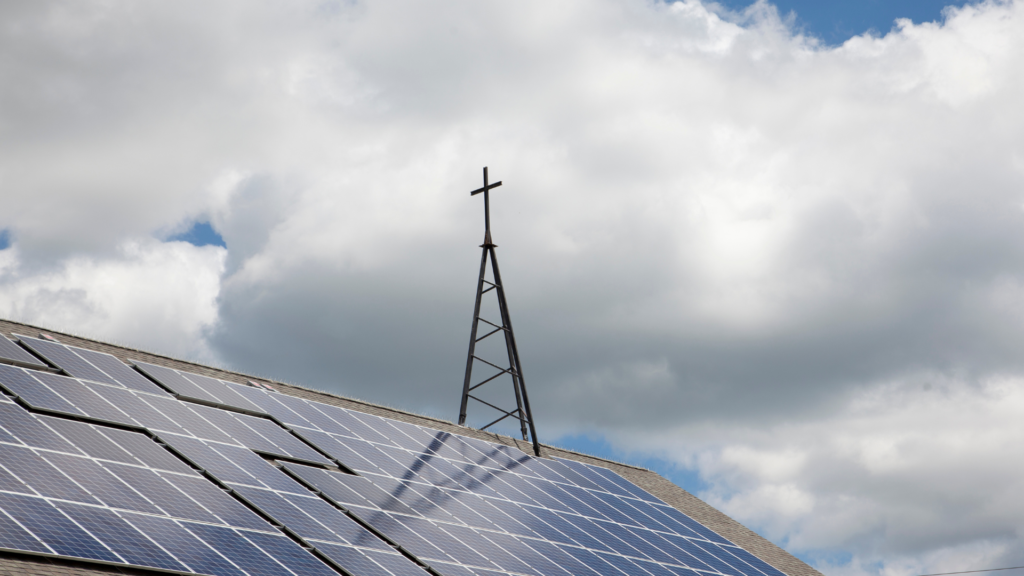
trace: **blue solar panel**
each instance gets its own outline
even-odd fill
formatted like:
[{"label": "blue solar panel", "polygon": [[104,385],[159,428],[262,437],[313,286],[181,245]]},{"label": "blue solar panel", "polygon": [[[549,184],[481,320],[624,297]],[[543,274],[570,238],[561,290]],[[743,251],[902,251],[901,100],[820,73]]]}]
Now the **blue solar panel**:
[{"label": "blue solar panel", "polygon": [[49,554],[55,553],[52,549],[22,527],[4,512],[4,507],[0,503],[0,548],[19,550]]},{"label": "blue solar panel", "polygon": [[127,563],[142,566],[184,571],[186,567],[169,555],[155,543],[121,518],[114,512],[106,509],[62,502],[56,506]]},{"label": "blue solar panel", "polygon": [[249,573],[271,576],[293,576],[284,566],[259,549],[237,532],[229,528],[193,523],[181,524],[208,545]]},{"label": "blue solar panel", "polygon": [[0,509],[23,526],[57,554],[123,564],[122,560],[43,498],[0,493]]},{"label": "blue solar panel", "polygon": [[255,532],[240,532],[245,538],[261,549],[268,555],[291,570],[296,576],[338,576],[335,572],[289,539],[279,536]]},{"label": "blue solar panel", "polygon": [[111,473],[144,497],[150,502],[159,507],[164,515],[179,518],[215,523],[219,523],[218,519],[206,509],[168,482],[155,471],[139,467],[111,464],[106,467]]},{"label": "blue solar panel", "polygon": [[73,377],[119,386],[116,380],[76,354],[66,346],[62,344],[15,334],[21,342],[25,344],[35,352]]},{"label": "blue solar panel", "polygon": [[136,459],[128,452],[117,445],[95,427],[87,423],[47,416],[38,416],[37,418],[51,429],[60,433],[63,437],[72,439],[76,447],[90,457],[124,463],[137,464]]},{"label": "blue solar panel", "polygon": [[[57,361],[85,363],[116,381],[110,386],[0,364],[0,385],[25,405],[66,416],[34,416],[16,404],[0,402],[0,494],[6,495],[0,527],[15,526],[0,537],[15,549],[96,559],[107,553],[109,562],[217,574],[334,573],[321,560],[383,576],[421,576],[425,571],[363,525],[363,521],[405,551],[450,576],[497,574],[695,576],[694,570],[727,576],[783,576],[780,572],[611,471],[574,461],[538,459],[518,449],[138,362],[141,369],[179,396],[140,391],[149,381],[112,357],[43,345]],[[37,530],[13,522],[14,514],[39,509],[48,524]],[[110,427],[107,422],[146,427],[159,443],[144,434]],[[359,475],[328,470],[337,463]],[[92,424],[69,419],[78,417],[99,421]],[[320,560],[302,547],[318,549]],[[193,465],[216,481],[200,476]]]},{"label": "blue solar panel", "polygon": [[368,557],[364,552],[354,547],[327,543],[316,543],[316,548],[333,562],[345,569],[348,573],[363,576],[392,576],[389,572]]},{"label": "blue solar panel", "polygon": [[126,521],[154,541],[158,542],[168,552],[194,572],[219,576],[246,576],[234,564],[185,528],[191,523],[179,523],[169,519],[135,514],[123,514]]},{"label": "blue solar panel", "polygon": [[[167,395],[167,392],[141,374],[111,355],[93,351],[68,346],[67,348],[78,356],[86,360],[94,366],[100,369],[118,384],[129,389],[160,395]],[[79,376],[72,371],[72,375]]]},{"label": "blue solar panel", "polygon": [[85,415],[85,413],[77,408],[68,401],[45,385],[32,375],[35,373],[23,369],[4,365],[0,365],[0,386],[7,392],[22,399],[25,403],[34,408],[78,415]]},{"label": "blue solar panel", "polygon": [[259,530],[271,531],[275,529],[258,515],[243,505],[212,483],[203,478],[196,476],[187,476],[175,474],[160,474],[162,479],[172,485],[189,498],[213,514],[223,523],[229,526]]},{"label": "blue solar panel", "polygon": [[219,399],[199,386],[182,376],[180,372],[172,369],[143,362],[132,360],[135,366],[148,376],[176,395],[182,398],[202,401],[214,404],[220,404]]},{"label": "blue solar panel", "polygon": [[210,377],[187,372],[179,371],[180,375],[217,399],[218,403],[222,405],[263,414],[264,410],[235,390],[241,386]]},{"label": "blue solar panel", "polygon": [[33,415],[16,404],[0,404],[0,426],[23,443],[30,446],[72,453],[81,453],[66,440],[46,426]]},{"label": "blue solar panel", "polygon": [[38,369],[47,369],[47,365],[19,346],[5,337],[0,336],[0,361]]},{"label": "blue solar panel", "polygon": [[151,430],[155,430],[183,434],[188,434],[182,427],[175,423],[165,415],[149,404],[146,400],[155,398],[171,400],[167,397],[162,395],[158,396],[109,386],[93,386],[94,392],[132,417],[135,422]]},{"label": "blue solar panel", "polygon": [[44,459],[88,491],[95,498],[110,507],[146,513],[160,514],[161,511],[98,463],[92,459],[56,453],[43,453]]},{"label": "blue solar panel", "polygon": [[[146,402],[177,424],[191,435],[202,439],[231,444],[237,443],[234,439],[202,417],[183,402],[173,399],[167,399],[155,397],[146,397]],[[204,407],[192,405],[199,409]]]},{"label": "blue solar panel", "polygon": [[40,494],[44,496],[92,504],[100,503],[72,480],[63,474],[51,464],[42,458],[32,449],[0,444],[0,462],[23,482]]}]

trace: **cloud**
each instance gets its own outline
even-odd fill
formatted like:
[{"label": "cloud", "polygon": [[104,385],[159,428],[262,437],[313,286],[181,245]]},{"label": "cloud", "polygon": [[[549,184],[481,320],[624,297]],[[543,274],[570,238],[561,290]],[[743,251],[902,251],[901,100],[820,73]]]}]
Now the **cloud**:
[{"label": "cloud", "polygon": [[205,343],[205,334],[217,319],[217,299],[225,255],[224,250],[215,247],[197,248],[183,242],[161,243],[151,241],[147,243],[126,243],[119,247],[115,255],[107,258],[80,256],[66,259],[58,266],[44,273],[23,272],[23,255],[16,249],[0,251],[0,315],[5,318],[24,321],[110,341],[127,343],[150,350],[208,362],[218,362],[217,354]]},{"label": "cloud", "polygon": [[[1016,488],[1024,477],[1024,469],[1015,458],[1006,458],[1024,438],[1024,389],[1020,376],[991,377],[977,382],[924,372],[892,382],[867,386],[855,392],[841,408],[820,413],[814,418],[763,427],[707,428],[683,424],[656,439],[642,434],[632,440],[648,449],[655,445],[671,460],[692,463],[710,486],[701,496],[730,515],[761,530],[790,549],[824,560],[819,567],[828,567],[831,555],[846,553],[865,565],[868,559],[885,559],[884,574],[895,576],[979,568],[1020,565],[1021,504]],[[875,573],[878,568],[854,563],[830,567],[841,573]]]},{"label": "cloud", "polygon": [[[543,439],[590,432],[632,449],[664,453],[699,471],[709,482],[708,498],[777,539],[818,558],[823,567],[903,576],[930,567],[1004,558],[1020,541],[1002,499],[984,500],[958,469],[976,466],[1009,482],[1020,475],[999,456],[1017,436],[997,410],[1015,408],[1024,370],[1018,343],[1024,339],[1024,115],[1021,111],[1024,3],[990,1],[946,11],[943,23],[900,23],[888,35],[860,35],[834,47],[797,32],[765,1],[736,14],[698,1],[498,2],[180,2],[159,7],[120,2],[8,2],[0,10],[0,123],[0,229],[10,231],[0,286],[2,314],[171,352],[217,359],[240,369],[454,418],[461,384],[482,231],[480,198],[469,198],[486,164],[505,185],[492,194],[493,226],[526,378]],[[221,235],[228,249],[162,241],[206,221]],[[1001,494],[1010,484],[987,478],[986,489]],[[959,437],[982,445],[976,453],[957,443]],[[938,429],[933,412],[953,423]]]}]

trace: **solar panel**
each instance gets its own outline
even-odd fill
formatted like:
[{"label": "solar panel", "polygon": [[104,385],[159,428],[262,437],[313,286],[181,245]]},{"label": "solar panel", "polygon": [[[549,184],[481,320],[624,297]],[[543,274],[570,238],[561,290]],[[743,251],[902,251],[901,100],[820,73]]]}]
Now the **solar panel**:
[{"label": "solar panel", "polygon": [[138,361],[137,367],[174,394],[175,398],[113,357],[27,337],[26,344],[77,379],[0,363],[0,386],[16,403],[0,401],[0,547],[129,565],[212,574],[336,574],[331,565],[360,575],[421,576],[426,573],[409,555],[446,576],[513,574],[545,576],[615,574],[709,576],[782,576],[781,572],[608,469],[569,460],[536,458],[514,448]]},{"label": "solar panel", "polygon": [[83,358],[79,356],[65,345],[36,338],[14,334],[19,340],[37,354],[74,377],[115,385],[119,385],[113,378],[102,371]]},{"label": "solar panel", "polygon": [[43,362],[7,338],[0,335],[0,362],[8,363],[21,366],[38,369],[48,369],[49,367]]},{"label": "solar panel", "polygon": [[140,361],[133,361],[134,365],[151,378],[158,382],[181,399],[206,403],[218,406],[224,406],[259,414],[265,414],[266,410],[248,399],[244,392],[245,387],[206,376],[177,370]]}]

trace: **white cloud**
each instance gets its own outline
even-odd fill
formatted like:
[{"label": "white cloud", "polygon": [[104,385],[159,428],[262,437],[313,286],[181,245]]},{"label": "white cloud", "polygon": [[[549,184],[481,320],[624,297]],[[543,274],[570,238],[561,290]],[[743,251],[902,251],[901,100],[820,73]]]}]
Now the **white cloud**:
[{"label": "white cloud", "polygon": [[217,362],[216,354],[206,343],[206,334],[217,318],[217,298],[225,254],[223,249],[214,247],[197,248],[182,242],[164,243],[148,242],[125,242],[110,258],[79,256],[64,260],[60,266],[45,272],[22,274],[17,250],[11,249],[0,252],[0,315],[5,318],[18,320],[165,353],[211,362]]},{"label": "white cloud", "polygon": [[[542,434],[593,429],[636,447],[662,450],[707,475],[713,502],[807,555],[850,552],[849,561],[821,556],[831,571],[901,574],[1010,558],[1021,545],[1011,485],[1021,472],[1006,455],[1018,439],[1024,332],[1024,111],[1024,3],[991,1],[948,11],[942,24],[901,24],[886,36],[864,35],[835,48],[794,32],[767,2],[735,15],[696,0],[672,3],[619,0],[548,2],[190,2],[141,6],[134,2],[54,2],[4,3],[0,19],[0,168],[0,229],[10,229],[14,247],[0,252],[0,314],[166,351],[220,358],[240,368],[453,417],[464,359],[481,230],[480,199],[467,197],[485,164],[506,185],[493,193],[493,224],[527,379]],[[229,249],[156,242],[194,221],[210,220]]]}]

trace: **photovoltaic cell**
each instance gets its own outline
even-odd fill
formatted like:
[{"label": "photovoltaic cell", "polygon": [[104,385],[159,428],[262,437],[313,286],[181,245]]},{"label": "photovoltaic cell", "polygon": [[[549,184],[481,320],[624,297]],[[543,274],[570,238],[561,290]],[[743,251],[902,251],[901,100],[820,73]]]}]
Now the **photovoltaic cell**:
[{"label": "photovoltaic cell", "polygon": [[309,492],[294,480],[252,452],[244,448],[217,444],[210,446],[229,461],[259,480],[265,486],[280,491],[302,494]]},{"label": "photovoltaic cell", "polygon": [[411,516],[418,516],[415,512],[402,502],[400,491],[385,491],[367,479],[362,477],[336,473],[331,473],[330,478],[363,497],[377,507],[390,512],[396,512]]},{"label": "photovoltaic cell", "polygon": [[427,576],[427,573],[420,567],[401,555],[370,550],[363,552],[375,562],[385,568],[394,576]]},{"label": "photovoltaic cell", "polygon": [[274,492],[269,490],[242,486],[232,486],[235,492],[251,504],[304,538],[312,538],[327,541],[338,541],[338,537],[328,529]]},{"label": "photovoltaic cell", "polygon": [[433,562],[431,567],[445,576],[476,576],[479,573],[460,565],[437,562]]},{"label": "photovoltaic cell", "polygon": [[329,433],[349,436],[353,436],[352,433],[319,410],[313,404],[302,399],[282,394],[267,393],[268,398],[285,409],[275,409],[270,413],[286,424],[296,425],[306,427],[313,427]]},{"label": "photovoltaic cell", "polygon": [[315,407],[353,433],[357,434],[362,439],[383,444],[391,444],[390,439],[385,436],[357,418],[354,413],[343,408],[322,404],[320,404]]},{"label": "photovoltaic cell", "polygon": [[7,338],[0,335],[0,359],[10,362],[29,367],[40,369],[45,369],[49,367],[44,363]]},{"label": "photovoltaic cell", "polygon": [[418,535],[424,538],[443,551],[449,556],[461,563],[480,566],[487,566],[489,562],[472,548],[442,529],[442,525],[446,529],[454,526],[435,524],[426,519],[403,516],[395,516],[394,518]]},{"label": "photovoltaic cell", "polygon": [[67,348],[75,354],[101,370],[118,384],[126,388],[158,395],[167,395],[167,392],[113,356],[109,354],[68,346]]},{"label": "photovoltaic cell", "polygon": [[91,389],[111,404],[118,407],[132,418],[139,426],[143,426],[152,430],[156,430],[182,434],[188,434],[183,429],[163,414],[148,404],[144,398],[160,398],[168,400],[173,400],[165,395],[157,396],[109,386],[101,386],[97,385]]},{"label": "photovoltaic cell", "polygon": [[452,562],[454,560],[421,535],[412,530],[397,520],[400,516],[382,512],[360,514],[357,510],[357,515],[393,541],[419,558]]},{"label": "photovoltaic cell", "polygon": [[259,481],[250,474],[232,463],[205,443],[198,439],[170,434],[161,435],[161,439],[171,447],[197,466],[206,470],[222,481],[253,485],[260,485]]},{"label": "photovoltaic cell", "polygon": [[31,488],[12,474],[2,467],[0,463],[0,490],[25,494],[34,494]]},{"label": "photovoltaic cell", "polygon": [[315,462],[327,465],[334,465],[331,461],[325,458],[287,431],[270,420],[242,414],[233,414],[233,418],[270,441],[282,451],[284,456]]}]

